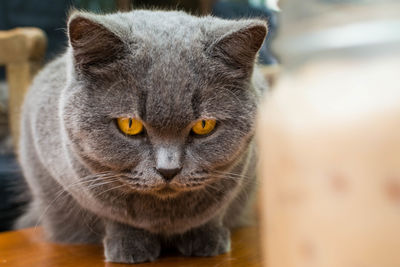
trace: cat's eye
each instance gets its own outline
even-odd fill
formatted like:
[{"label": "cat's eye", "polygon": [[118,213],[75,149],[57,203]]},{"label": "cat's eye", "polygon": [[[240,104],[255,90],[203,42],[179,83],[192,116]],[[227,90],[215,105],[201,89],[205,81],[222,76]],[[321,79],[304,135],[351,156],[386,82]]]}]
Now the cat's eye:
[{"label": "cat's eye", "polygon": [[192,128],[193,133],[197,134],[198,135],[205,135],[210,133],[214,129],[216,124],[216,120],[212,119],[203,119],[198,121],[197,121],[195,125]]},{"label": "cat's eye", "polygon": [[138,120],[134,118],[118,118],[117,121],[118,126],[120,130],[124,133],[128,135],[136,135],[140,134],[143,130],[143,123]]}]

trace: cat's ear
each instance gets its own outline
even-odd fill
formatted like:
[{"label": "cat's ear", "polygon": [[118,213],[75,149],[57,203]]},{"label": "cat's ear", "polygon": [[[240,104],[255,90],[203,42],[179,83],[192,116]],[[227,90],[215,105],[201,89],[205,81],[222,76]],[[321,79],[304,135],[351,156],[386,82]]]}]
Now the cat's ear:
[{"label": "cat's ear", "polygon": [[260,20],[252,20],[248,21],[238,22],[235,28],[218,39],[211,45],[211,52],[213,57],[217,57],[223,60],[228,65],[236,69],[242,69],[247,70],[253,67],[257,53],[261,47],[267,34],[268,30],[266,23]]},{"label": "cat's ear", "polygon": [[85,13],[73,12],[70,16],[68,22],[68,31],[69,43],[72,49],[74,60],[74,65],[77,70],[83,74],[90,75],[100,74],[107,69],[108,66],[123,55],[125,48],[124,44],[118,36],[96,20]]}]

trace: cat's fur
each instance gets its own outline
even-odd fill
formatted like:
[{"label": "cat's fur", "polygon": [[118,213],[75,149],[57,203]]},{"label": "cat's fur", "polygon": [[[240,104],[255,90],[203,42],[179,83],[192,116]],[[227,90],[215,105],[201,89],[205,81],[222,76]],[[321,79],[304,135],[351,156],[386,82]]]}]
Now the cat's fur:
[{"label": "cat's fur", "polygon": [[[254,189],[256,156],[253,142],[254,126],[259,94],[265,85],[262,81],[256,85],[254,66],[256,54],[264,39],[267,29],[264,21],[254,20],[227,21],[211,17],[193,17],[182,12],[138,11],[99,16],[75,11],[68,20],[69,47],[66,53],[51,63],[36,77],[23,106],[19,157],[33,199],[28,211],[17,223],[17,228],[40,222],[51,241],[74,243],[104,242],[106,260],[116,262],[133,262],[152,261],[158,257],[163,246],[176,247],[183,255],[210,256],[228,252],[230,229],[239,224]],[[146,132],[138,136],[126,136],[120,132],[115,122],[117,117],[137,117],[144,122]],[[191,125],[200,118],[214,118],[218,121],[215,130],[205,137],[197,137],[190,133]],[[160,161],[183,169],[170,181],[165,181],[155,168]]]}]

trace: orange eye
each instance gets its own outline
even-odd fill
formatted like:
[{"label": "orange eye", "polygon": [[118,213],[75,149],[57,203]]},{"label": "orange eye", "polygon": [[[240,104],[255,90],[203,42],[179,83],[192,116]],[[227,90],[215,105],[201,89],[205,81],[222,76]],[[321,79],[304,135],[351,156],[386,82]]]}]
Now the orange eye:
[{"label": "orange eye", "polygon": [[117,121],[119,127],[122,132],[128,135],[135,135],[140,134],[143,130],[143,124],[138,120],[134,118],[118,118]]},{"label": "orange eye", "polygon": [[216,124],[216,120],[212,119],[203,119],[205,120],[200,120],[196,122],[196,123],[192,128],[192,130],[195,134],[200,135],[205,135],[209,133],[214,129]]}]

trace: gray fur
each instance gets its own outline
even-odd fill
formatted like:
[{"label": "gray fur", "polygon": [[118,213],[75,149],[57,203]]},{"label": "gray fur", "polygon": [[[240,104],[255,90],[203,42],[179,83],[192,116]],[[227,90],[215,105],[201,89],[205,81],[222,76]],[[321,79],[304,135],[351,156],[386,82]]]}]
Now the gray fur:
[{"label": "gray fur", "polygon": [[[17,227],[24,227],[36,222],[42,224],[49,239],[57,242],[76,243],[88,243],[104,242],[106,261],[131,263],[156,260],[163,246],[175,246],[183,255],[212,256],[229,251],[229,229],[240,224],[254,190],[256,157],[253,139],[258,98],[265,83],[255,82],[254,65],[256,54],[266,34],[265,22],[255,20],[228,21],[211,17],[194,17],[181,12],[139,11],[103,15],[75,12],[69,17],[68,28],[70,45],[66,53],[46,66],[36,78],[26,97],[22,112],[22,127],[19,156],[22,167],[33,196],[29,211],[17,221]],[[143,120],[147,132],[138,136],[124,136],[114,123],[117,117],[135,117]],[[189,131],[198,118],[217,118],[217,126],[212,133],[204,137],[195,137]],[[171,164],[181,170],[169,183],[156,171],[157,165],[167,167]]]}]

